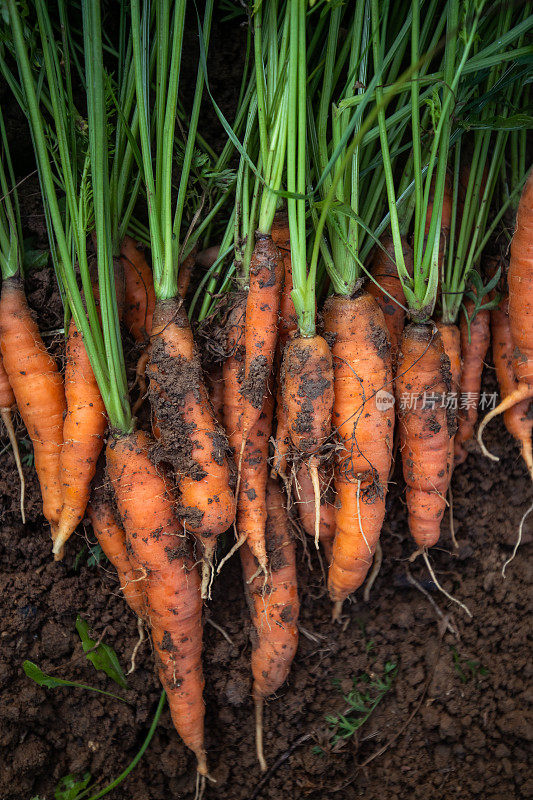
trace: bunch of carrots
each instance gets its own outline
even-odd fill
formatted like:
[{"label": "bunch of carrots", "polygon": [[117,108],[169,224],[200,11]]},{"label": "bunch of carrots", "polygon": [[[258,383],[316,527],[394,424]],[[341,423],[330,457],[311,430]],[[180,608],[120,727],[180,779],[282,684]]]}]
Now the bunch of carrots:
[{"label": "bunch of carrots", "polygon": [[[384,14],[377,0],[315,8],[302,0],[258,0],[249,7],[246,56],[233,122],[225,118],[209,88],[208,55],[215,0],[207,0],[198,27],[198,71],[191,108],[183,108],[179,83],[188,0],[121,3],[117,49],[103,45],[101,3],[82,0],[81,15],[60,1],[56,20],[44,0],[32,0],[24,17],[16,0],[10,0],[0,67],[30,126],[48,228],[51,255],[65,309],[65,374],[46,349],[24,294],[24,248],[14,173],[2,116],[0,362],[0,407],[13,444],[17,445],[10,414],[16,405],[33,443],[37,474],[56,559],[62,558],[70,537],[87,516],[118,577],[126,602],[151,631],[157,666],[176,729],[195,756],[202,781],[209,776],[203,729],[202,612],[224,563],[238,556],[254,631],[251,663],[258,761],[264,770],[263,704],[286,680],[298,646],[298,598],[295,530],[304,530],[324,554],[333,619],[340,620],[345,601],[374,580],[387,491],[396,462],[402,461],[410,534],[438,586],[427,552],[439,539],[454,467],[466,459],[477,420],[483,364],[490,342],[503,400],[478,427],[480,443],[485,424],[501,412],[532,476],[533,334],[527,282],[533,282],[533,176],[528,177],[524,116],[530,86],[523,79],[533,18],[527,5],[484,16],[482,3],[464,9],[458,0],[398,5],[396,15]],[[202,105],[210,103],[228,140],[218,154],[199,132]],[[503,257],[487,259],[484,254],[495,233],[513,229],[507,281]],[[202,360],[197,336],[216,329],[217,357]]]}]

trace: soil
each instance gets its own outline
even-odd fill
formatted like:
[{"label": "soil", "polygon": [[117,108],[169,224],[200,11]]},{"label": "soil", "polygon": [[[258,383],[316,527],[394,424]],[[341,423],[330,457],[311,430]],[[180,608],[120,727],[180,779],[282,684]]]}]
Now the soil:
[{"label": "soil", "polygon": [[[528,765],[533,729],[528,693],[532,670],[529,646],[531,519],[525,521],[522,547],[502,578],[501,567],[512,551],[522,515],[531,503],[531,485],[515,444],[498,420],[487,430],[486,445],[502,459],[497,465],[483,458],[476,446],[453,476],[453,512],[459,551],[452,553],[448,511],[443,522],[441,543],[431,551],[431,562],[441,584],[470,608],[472,619],[439,592],[421,559],[408,563],[414,547],[407,532],[402,480],[397,467],[387,501],[388,511],[382,535],[383,565],[366,604],[360,591],[345,607],[342,625],[333,625],[318,556],[302,537],[297,550],[300,591],[300,641],[290,678],[265,708],[265,754],[272,769],[263,780],[255,756],[250,667],[251,627],[237,557],[231,560],[214,582],[212,600],[207,604],[204,649],[207,748],[213,782],[206,785],[205,798],[276,800],[280,798],[395,800],[406,797],[506,800],[533,797],[533,779]],[[74,625],[78,613],[89,623],[93,636],[114,648],[125,673],[138,638],[137,623],[120,593],[116,575],[105,558],[95,565],[87,559],[95,540],[87,522],[69,542],[64,561],[53,563],[35,472],[26,464],[26,526],[19,523],[18,477],[2,431],[2,470],[0,476],[0,619],[0,799],[7,800],[53,799],[56,785],[64,775],[91,773],[96,791],[114,779],[132,761],[147,733],[161,693],[148,640],[140,647],[127,689],[121,689],[86,660]],[[195,757],[179,742],[166,707],[147,751],[131,775],[108,796],[120,800],[192,799],[195,795]],[[393,684],[369,718],[351,738],[332,746],[332,731],[324,717],[346,712],[345,697],[357,676],[383,677],[389,662],[397,666]],[[227,37],[222,26],[214,29],[214,46],[227,55],[213,71],[212,90],[226,114],[231,113],[240,51],[235,37]],[[41,330],[53,332],[64,319],[51,270],[32,272],[27,283],[28,300],[39,316]],[[35,175],[22,185],[25,230],[34,236],[34,246],[45,246],[46,236]],[[30,659],[47,673],[121,695],[128,704],[80,688],[43,689],[24,675],[22,663]],[[15,135],[23,123],[16,111],[7,118],[8,133],[14,136],[16,163],[31,165],[32,155],[27,138]],[[484,390],[496,391],[491,365],[485,371]],[[23,456],[32,453],[19,421]],[[61,356],[59,338],[52,349]]]}]

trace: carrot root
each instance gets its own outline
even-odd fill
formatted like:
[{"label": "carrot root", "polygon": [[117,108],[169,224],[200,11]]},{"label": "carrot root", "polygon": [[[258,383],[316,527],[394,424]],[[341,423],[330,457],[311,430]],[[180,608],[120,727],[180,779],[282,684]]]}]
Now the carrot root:
[{"label": "carrot root", "polygon": [[494,461],[499,461],[499,457],[489,452],[483,441],[483,432],[492,419],[508,410],[518,403],[524,400],[533,398],[533,387],[525,383],[521,383],[515,390],[500,402],[498,406],[490,411],[483,419],[478,429],[477,440],[484,455]]},{"label": "carrot root", "polygon": [[0,408],[0,414],[8,435],[11,444],[20,482],[20,505],[21,517],[23,524],[26,524],[24,502],[25,504],[25,480],[20,455],[17,438],[16,437],[12,420],[12,413],[10,408]]},{"label": "carrot root", "polygon": [[263,743],[263,732],[264,700],[260,697],[256,697],[254,702],[255,708],[255,724],[256,746],[256,752],[262,773],[267,771],[267,764],[264,756]]}]

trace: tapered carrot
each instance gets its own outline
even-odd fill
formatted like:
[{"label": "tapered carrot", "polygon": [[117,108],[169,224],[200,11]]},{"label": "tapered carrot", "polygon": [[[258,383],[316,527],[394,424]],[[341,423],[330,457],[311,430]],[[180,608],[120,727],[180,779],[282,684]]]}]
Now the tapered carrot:
[{"label": "tapered carrot", "polygon": [[18,408],[34,446],[35,465],[41,488],[44,515],[51,525],[53,538],[62,508],[62,489],[60,473],[60,454],[63,441],[63,416],[66,406],[63,379],[54,360],[47,351],[26,301],[22,281],[16,277],[4,279],[0,302],[0,346],[4,367],[17,402]]},{"label": "tapered carrot", "polygon": [[63,446],[61,451],[60,460],[63,500],[53,551],[56,557],[61,557],[64,545],[83,518],[90,494],[90,485],[95,473],[97,461],[103,446],[103,441],[107,423],[106,410],[81,335],[76,326],[74,320],[71,320],[66,350],[65,391],[67,410],[63,426]]},{"label": "tapered carrot", "polygon": [[7,374],[3,365],[3,361],[0,355],[0,416],[5,426],[12,449],[20,481],[20,506],[22,522],[25,523],[25,511],[24,507],[25,487],[25,481],[18,444],[13,424],[12,415],[12,410],[16,405],[16,401]]},{"label": "tapered carrot", "polygon": [[335,398],[333,410],[333,423],[343,446],[336,451],[335,490],[337,495],[335,520],[336,532],[328,578],[329,593],[335,605],[334,616],[338,618],[344,599],[361,585],[371,564],[385,514],[385,498],[392,454],[394,419],[392,396],[392,372],[389,336],[383,315],[375,299],[366,292],[352,298],[336,296],[327,299],[324,309],[324,328],[335,338],[332,346]]},{"label": "tapered carrot", "polygon": [[518,208],[516,228],[511,245],[511,255],[508,275],[509,297],[509,321],[512,341],[514,346],[514,369],[518,384],[516,388],[502,400],[498,406],[487,414],[478,431],[478,441],[482,441],[483,428],[496,416],[506,411],[519,402],[533,397],[533,303],[531,299],[533,295],[533,169],[524,187]]},{"label": "tapered carrot", "polygon": [[252,255],[249,274],[250,280],[246,309],[244,342],[245,349],[244,379],[242,384],[243,406],[241,416],[242,448],[250,431],[260,415],[263,401],[267,391],[267,383],[272,369],[276,347],[278,318],[283,277],[283,261],[277,248],[270,235],[257,233],[256,244]]},{"label": "tapered carrot", "polygon": [[182,528],[174,513],[174,499],[168,482],[149,455],[154,446],[153,440],[145,432],[136,432],[110,441],[106,451],[107,469],[126,536],[126,548],[133,560],[147,575],[145,590],[147,619],[151,627],[159,677],[168,695],[169,706],[174,724],[183,741],[196,755],[198,773],[208,774],[204,742],[204,703],[202,695],[204,684],[201,659],[202,639],[202,605],[199,576],[190,554]]},{"label": "tapered carrot", "polygon": [[299,611],[294,543],[289,533],[285,499],[277,483],[270,478],[268,482],[266,500],[268,516],[266,540],[270,569],[266,585],[262,575],[258,575],[257,564],[250,549],[245,543],[240,551],[243,570],[245,590],[251,617],[255,629],[252,644],[253,695],[256,713],[256,748],[259,762],[263,771],[267,768],[263,752],[263,700],[274,693],[286,680],[299,642],[297,623]]},{"label": "tapered carrot", "polygon": [[[490,344],[490,311],[481,308],[470,323],[470,337],[465,316],[461,318],[460,328],[461,332],[461,348],[463,364],[461,379],[461,393],[458,417],[458,428],[455,438],[455,464],[462,464],[467,457],[468,453],[464,447],[464,443],[472,438],[478,415],[478,408],[484,360]],[[465,302],[465,309],[470,319],[474,309],[474,302],[468,298]]]},{"label": "tapered carrot", "polygon": [[[331,563],[335,530],[335,507],[332,489],[329,485],[333,483],[333,475],[329,478],[321,465],[318,470],[320,493],[320,511],[319,540],[323,548],[327,565]],[[293,482],[295,503],[300,522],[306,534],[314,539],[316,534],[316,512],[314,488],[308,470],[305,465],[301,465]]]},{"label": "tapered carrot", "polygon": [[125,284],[125,296],[124,319],[127,328],[136,342],[147,341],[151,333],[153,312],[155,305],[155,296],[152,271],[147,262],[142,249],[130,236],[125,236],[121,245],[121,260],[124,268]]},{"label": "tapered carrot", "polygon": [[323,337],[317,335],[306,338],[293,335],[285,348],[282,369],[283,397],[283,413],[286,417],[289,434],[297,460],[303,460],[314,488],[315,502],[315,544],[318,549],[320,525],[320,498],[321,492],[318,471],[322,449],[331,432],[331,423],[334,398],[333,375],[333,361],[329,346]]},{"label": "tapered carrot", "polygon": [[228,458],[228,444],[225,432],[217,425],[204,383],[200,361],[196,349],[191,329],[181,298],[157,302],[154,312],[150,360],[147,366],[147,373],[150,379],[150,399],[161,435],[158,445],[161,460],[172,463],[180,494],[180,515],[187,530],[194,534],[203,547],[204,565],[202,592],[206,596],[218,535],[228,529],[234,520],[236,504],[231,482],[232,478]]},{"label": "tapered carrot", "polygon": [[[517,388],[518,382],[515,376],[514,363],[514,347],[511,335],[508,311],[509,299],[505,296],[501,299],[498,307],[491,310],[491,334],[493,359],[502,400],[512,394]],[[522,456],[530,474],[533,479],[533,465],[532,442],[533,418],[530,413],[531,398],[527,398],[510,407],[503,415],[504,423],[508,431],[520,443]],[[493,460],[498,459],[486,450],[485,445],[481,442],[483,453]]]},{"label": "tapered carrot", "polygon": [[[395,259],[394,246],[392,236],[387,236],[382,239],[382,248],[378,245],[374,248],[370,270],[372,276],[377,282],[379,286],[371,280],[367,281],[366,288],[368,293],[374,296],[383,312],[391,343],[391,353],[393,368],[396,363],[398,355],[398,350],[405,319],[405,299],[402,285],[398,275]],[[402,246],[405,266],[411,276],[413,273],[413,252],[406,240],[402,237]]]},{"label": "tapered carrot", "polygon": [[93,530],[103,551],[117,572],[120,587],[126,601],[135,614],[142,619],[146,617],[146,608],[145,587],[147,578],[145,573],[138,567],[133,566],[127,551],[126,538],[125,532],[113,503],[109,487],[104,483],[105,477],[102,473],[101,479],[94,487],[90,503],[87,507],[87,515],[92,524]]},{"label": "tapered carrot", "polygon": [[409,526],[412,536],[420,548],[432,547],[439,539],[441,522],[446,504],[446,495],[451,475],[449,460],[450,440],[455,428],[455,413],[453,408],[446,408],[446,400],[451,390],[450,362],[445,352],[441,335],[433,324],[411,324],[404,329],[397,371],[396,386],[400,440],[404,478],[407,486],[406,491]]}]

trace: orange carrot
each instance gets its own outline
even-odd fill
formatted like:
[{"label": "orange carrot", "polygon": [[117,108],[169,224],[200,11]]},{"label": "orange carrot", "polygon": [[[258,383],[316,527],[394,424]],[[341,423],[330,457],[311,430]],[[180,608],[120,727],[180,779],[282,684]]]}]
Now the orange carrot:
[{"label": "orange carrot", "polygon": [[[392,236],[387,236],[382,239],[382,247],[378,246],[374,248],[370,270],[373,278],[378,282],[379,286],[369,279],[366,285],[367,292],[374,296],[383,312],[391,343],[391,353],[393,368],[397,361],[399,345],[405,321],[405,299],[402,285],[398,275],[395,259],[394,247]],[[405,265],[411,277],[413,273],[413,252],[406,240],[402,236],[402,246]]]},{"label": "orange carrot", "polygon": [[286,417],[290,438],[298,459],[303,459],[314,488],[315,502],[315,544],[318,549],[320,525],[320,488],[318,470],[322,448],[331,432],[331,421],[334,398],[333,375],[333,363],[330,349],[324,338],[317,335],[306,338],[293,335],[285,348],[282,369],[283,397],[283,413]]},{"label": "orange carrot", "polygon": [[[483,366],[490,342],[490,311],[481,309],[470,324],[470,338],[466,318],[462,316],[460,325],[461,335],[461,348],[463,363],[461,381],[461,392],[458,417],[458,429],[455,439],[455,464],[462,464],[467,457],[468,453],[464,447],[464,443],[472,438],[478,415],[478,407],[481,385]],[[470,319],[474,308],[474,302],[468,298],[465,302],[465,309]]]},{"label": "orange carrot", "polygon": [[87,515],[91,522],[94,532],[103,551],[117,572],[121,590],[127,603],[137,616],[144,620],[146,614],[146,601],[144,589],[146,582],[146,578],[139,567],[133,566],[127,551],[126,537],[125,532],[113,503],[109,489],[102,474],[101,479],[95,483],[90,503],[87,507]]},{"label": "orange carrot", "polygon": [[223,408],[224,406],[223,387],[223,382],[222,367],[219,365],[215,365],[207,375],[207,381],[210,401],[217,421],[219,425],[224,426]]},{"label": "orange carrot", "polygon": [[53,549],[56,558],[61,558],[64,545],[83,518],[90,494],[90,486],[96,470],[97,461],[103,446],[103,441],[107,423],[106,410],[81,335],[76,326],[75,321],[71,320],[66,350],[65,391],[67,410],[63,426],[63,445],[60,458],[60,466],[63,496],[63,502]]},{"label": "orange carrot", "polygon": [[196,755],[198,773],[207,775],[207,767],[204,743],[204,704],[202,696],[204,684],[201,659],[202,639],[202,604],[199,576],[188,549],[181,526],[174,514],[174,500],[169,483],[151,459],[150,452],[154,446],[153,440],[145,432],[136,432],[110,441],[106,451],[107,468],[126,535],[126,547],[130,557],[147,575],[145,589],[147,618],[150,625],[160,679],[167,693],[173,722],[183,741]]},{"label": "orange carrot", "polygon": [[446,399],[451,389],[450,361],[445,352],[441,335],[433,324],[411,324],[404,329],[400,351],[396,382],[399,428],[404,478],[407,485],[406,492],[409,526],[412,535],[419,548],[432,547],[439,539],[441,522],[446,504],[446,495],[451,475],[451,466],[448,462],[450,450],[450,437],[454,434],[455,416],[453,408],[446,408]]},{"label": "orange carrot", "polygon": [[178,282],[177,286],[179,295],[185,299],[195,265],[196,249],[195,247],[192,252],[187,256],[179,266],[178,275]]},{"label": "orange carrot", "polygon": [[[335,508],[330,488],[333,479],[328,479],[322,464],[318,471],[320,491],[320,513],[319,540],[323,548],[327,565],[331,564],[334,536],[335,538]],[[296,506],[300,521],[305,533],[314,539],[316,534],[316,512],[314,488],[308,470],[305,465],[301,465],[296,475],[294,486]]]},{"label": "orange carrot", "polygon": [[235,295],[226,323],[226,357],[224,361],[222,373],[223,381],[223,408],[224,426],[231,446],[234,452],[239,453],[241,448],[240,420],[242,409],[242,401],[240,383],[244,369],[244,333],[246,306],[246,295],[242,292]]},{"label": "orange carrot", "polygon": [[[459,402],[462,370],[461,349],[461,338],[459,328],[453,324],[449,324],[438,321],[436,325],[442,338],[444,350],[450,361],[450,368],[451,390],[450,402],[452,405],[451,411],[455,410],[458,406]],[[454,460],[456,424],[453,425],[455,427],[448,429],[454,433],[450,437],[448,445],[448,465],[450,481],[454,465]],[[458,414],[453,414],[455,419]]]},{"label": "orange carrot", "polygon": [[285,499],[276,482],[270,479],[268,483],[266,500],[268,516],[266,540],[270,569],[266,585],[262,576],[258,575],[257,564],[246,542],[240,550],[246,595],[255,633],[252,640],[253,695],[256,713],[256,747],[259,762],[263,771],[267,768],[263,753],[263,700],[274,693],[286,680],[297,649],[298,639],[297,623],[299,612],[295,556],[295,547],[289,532]]},{"label": "orange carrot", "polygon": [[232,487],[226,435],[217,424],[204,383],[200,361],[196,349],[191,328],[181,299],[171,299],[158,302],[154,312],[150,360],[147,366],[152,407],[161,434],[157,449],[160,459],[173,465],[180,494],[179,514],[187,530],[193,533],[202,546],[204,555],[204,569],[202,593],[206,596],[218,536],[230,527],[235,517],[235,499]]},{"label": "orange carrot", "polygon": [[25,481],[18,444],[13,424],[12,415],[12,410],[16,405],[16,401],[7,374],[3,365],[3,361],[0,355],[0,416],[6,429],[11,446],[20,481],[20,506],[22,522],[25,523],[24,497],[25,497]]},{"label": "orange carrot", "polygon": [[63,442],[63,415],[66,407],[63,380],[55,362],[45,348],[38,329],[27,304],[22,283],[18,277],[4,279],[0,302],[0,346],[4,366],[20,412],[34,446],[35,465],[41,488],[44,515],[51,525],[54,538],[62,506],[62,489],[60,473],[60,454]]},{"label": "orange carrot", "polygon": [[[491,334],[493,359],[502,400],[509,396],[517,389],[518,383],[515,376],[514,365],[514,348],[511,335],[508,312],[509,298],[505,296],[500,300],[499,307],[491,310]],[[533,419],[529,412],[531,399],[527,398],[510,407],[503,415],[504,423],[508,431],[521,444],[521,453],[531,477],[533,478],[533,465],[532,442]],[[490,457],[495,458],[484,448],[485,453]]]},{"label": "orange carrot", "polygon": [[242,448],[251,429],[259,417],[267,390],[267,383],[272,369],[276,347],[278,318],[283,277],[283,261],[271,236],[257,233],[250,266],[250,282],[246,307],[244,344],[245,348],[244,378],[241,389],[243,400],[243,406],[241,416]]},{"label": "orange carrot", "polygon": [[394,409],[392,401],[392,369],[389,337],[383,314],[375,299],[367,293],[360,293],[352,298],[337,296],[329,297],[324,308],[324,328],[335,339],[332,346],[335,398],[333,412],[333,422],[343,446],[336,454],[335,489],[337,495],[335,516],[336,534],[333,549],[333,559],[329,569],[328,586],[331,598],[335,604],[334,617],[338,618],[345,598],[362,585],[373,558],[385,514],[385,499],[392,454],[394,419]]},{"label": "orange carrot", "polygon": [[152,271],[145,258],[143,250],[130,236],[125,236],[121,245],[121,260],[124,268],[125,284],[125,298],[124,319],[127,328],[137,343],[147,341],[151,331],[155,300]]}]

